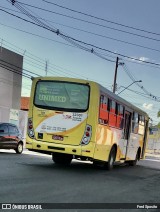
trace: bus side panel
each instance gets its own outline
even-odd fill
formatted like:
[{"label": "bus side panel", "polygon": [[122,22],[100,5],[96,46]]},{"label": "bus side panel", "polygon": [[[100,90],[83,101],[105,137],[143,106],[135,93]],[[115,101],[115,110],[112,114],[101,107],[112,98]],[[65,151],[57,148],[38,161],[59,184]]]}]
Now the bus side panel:
[{"label": "bus side panel", "polygon": [[144,139],[142,140],[144,140],[141,154],[141,159],[144,159],[145,157],[146,147],[148,142],[149,128],[148,127],[149,121],[146,117],[145,125],[144,134]]},{"label": "bus side panel", "polygon": [[140,159],[144,158],[145,154],[144,156],[145,152],[147,139],[148,130],[148,126],[146,123],[145,127],[143,127],[139,126],[137,133],[132,133],[130,134],[130,138],[128,144],[127,152],[126,156],[126,160],[135,160],[138,149],[140,148],[141,152],[140,157]]},{"label": "bus side panel", "polygon": [[118,130],[114,128],[112,128],[106,125],[100,125],[99,123],[97,131],[96,143],[94,155],[94,159],[105,161],[108,161],[108,159],[110,152],[111,149],[114,144],[117,146],[117,150],[116,161],[119,161],[121,157],[124,157],[124,153],[125,154],[123,150],[124,148],[124,142],[121,142],[122,132],[122,130]]},{"label": "bus side panel", "polygon": [[98,125],[96,141],[96,143],[94,155],[94,159],[105,161],[108,157],[110,149],[110,146],[113,141],[113,134],[111,130],[110,130],[108,126],[106,126]]},{"label": "bus side panel", "polygon": [[131,133],[130,136],[128,143],[126,158],[126,160],[135,160],[138,149],[138,148],[142,146],[143,139],[142,136],[141,136],[137,134]]},{"label": "bus side panel", "polygon": [[96,85],[98,84],[92,82],[91,84],[90,82],[90,101],[88,113],[87,124],[91,126],[92,130],[92,134],[90,142],[88,145],[82,145],[82,156],[91,157],[89,158],[94,158],[94,154],[96,142],[97,132],[96,134],[98,124],[99,110],[99,96],[100,94],[99,89],[99,85]]}]

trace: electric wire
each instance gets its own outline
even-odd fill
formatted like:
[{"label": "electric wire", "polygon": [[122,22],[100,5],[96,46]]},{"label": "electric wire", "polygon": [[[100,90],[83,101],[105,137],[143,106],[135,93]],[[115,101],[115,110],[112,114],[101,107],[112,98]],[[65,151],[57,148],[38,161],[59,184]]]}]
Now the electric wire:
[{"label": "electric wire", "polygon": [[[133,93],[137,94],[142,97],[149,99],[151,99],[148,95],[148,94],[137,91],[133,90],[134,89],[127,88],[124,86],[121,86],[119,87],[126,88],[126,91],[127,90],[132,92]],[[133,95],[132,96],[133,98]]]},{"label": "electric wire", "polygon": [[[70,40],[70,37],[63,34],[58,31],[58,34],[61,34],[62,37],[69,42],[75,45],[78,45],[76,46],[86,51],[91,51],[88,49],[87,48],[75,43],[75,39],[77,42],[77,39],[76,39],[71,38]],[[37,21],[37,18],[36,18],[31,15],[29,14],[31,13],[26,12],[23,8],[21,9],[21,7],[18,7],[18,8],[24,12],[27,16],[29,15],[29,17],[33,19],[35,21]],[[148,94],[148,95],[152,96],[154,95],[150,94],[149,93],[146,89],[141,86],[140,85],[137,81],[136,84]],[[99,56],[103,59],[106,59],[104,58],[93,50],[93,49],[92,47],[91,53],[93,53],[98,56]],[[46,25],[43,25],[43,23],[38,20],[39,21],[37,22],[41,24],[46,27]],[[132,78],[130,74],[130,78],[135,81],[133,77]],[[48,30],[48,25],[47,28]],[[149,61],[144,61],[147,62]]]},{"label": "electric wire", "polygon": [[30,7],[40,10],[51,13],[53,13],[58,15],[62,15],[62,16],[70,18],[81,21],[92,24],[106,28],[117,31],[132,35],[143,38],[155,41],[158,41],[159,43],[160,39],[158,39],[142,35],[138,34],[123,30],[119,29],[118,29],[111,27],[96,23],[89,21],[84,20],[79,18],[76,18],[72,16],[66,15],[59,13],[46,9],[42,8],[32,5],[24,3],[17,1],[16,1],[14,5],[20,4]]},{"label": "electric wire", "polygon": [[[135,58],[131,57],[121,54],[116,53],[109,50],[104,49],[100,48],[98,49],[100,49],[108,51],[113,54],[119,54],[117,55],[121,56],[131,59],[141,62],[142,62],[150,64],[154,64],[155,65],[160,66],[160,64],[155,63],[147,61],[145,61]],[[75,41],[88,45],[98,48],[98,47],[91,44],[88,44],[84,42],[78,40],[68,36],[66,36],[61,33],[61,35],[67,37],[65,38],[70,38],[74,40]],[[60,34],[59,30],[57,30],[56,33]],[[93,52],[93,49],[90,51]]]},{"label": "electric wire", "polygon": [[129,70],[126,65],[125,63],[124,66],[122,66],[124,70],[129,77],[133,82],[136,82],[134,83],[144,91],[144,93],[145,93],[150,97],[154,99],[156,100],[154,101],[160,101],[160,97],[158,97],[152,94],[148,91],[146,91],[148,90],[143,87],[145,86],[143,86],[138,82],[135,81],[138,81]]},{"label": "electric wire", "polygon": [[[28,72],[26,73],[22,73],[25,75],[30,77],[35,75],[35,76],[39,77],[37,76],[41,76],[37,74],[28,70],[24,69],[21,67],[8,62],[2,59],[0,59],[0,64],[2,68],[2,65],[4,69],[4,67],[9,68],[6,70],[10,69],[12,71],[13,68],[13,72],[18,74],[21,75],[22,75],[22,74],[18,72],[22,70]],[[28,75],[31,74],[33,75]]]},{"label": "electric wire", "polygon": [[[23,18],[8,12],[2,9],[0,9],[2,11],[7,13],[20,19],[27,22],[43,28],[48,30],[54,33],[55,33],[71,44],[76,46],[76,47],[86,51],[90,52],[99,57],[103,57],[103,59],[104,59],[110,62],[115,62],[115,61],[108,59],[104,57],[100,55],[94,51],[93,52],[93,47],[92,49],[88,49],[87,47],[81,45],[84,44],[86,45],[86,43],[78,40],[69,36],[63,34],[58,30],[54,31],[56,30],[50,28],[43,25],[38,24]],[[79,43],[76,43],[77,42]]]},{"label": "electric wire", "polygon": [[42,1],[56,6],[70,11],[80,14],[93,18],[95,18],[95,19],[107,22],[113,24],[124,27],[131,29],[138,30],[136,31],[144,32],[150,34],[157,35],[159,36],[160,34],[158,33],[153,32],[146,30],[138,28],[131,26],[126,25],[116,22],[109,20],[99,17],[89,14],[79,11],[63,6],[52,2],[46,0],[42,0]]},{"label": "electric wire", "polygon": [[[69,42],[75,44],[73,45],[77,45],[78,44],[74,42],[76,41],[87,45],[92,45],[87,43],[86,43],[82,41],[80,41],[76,39],[65,35],[59,32],[59,30],[57,30],[56,33],[62,37]],[[40,21],[34,18],[36,17],[34,17],[24,10],[24,9],[25,8],[17,7],[24,12],[24,13],[35,21],[37,21],[39,25],[40,24],[42,27],[46,28],[46,25],[43,24],[43,22],[39,22]],[[84,50],[89,51],[89,49],[85,48],[87,47],[81,46],[79,43],[78,46],[76,46]],[[142,61],[150,64],[158,65],[156,63],[152,63],[147,61]],[[91,53],[95,53],[94,49],[92,47],[91,52]],[[53,31],[53,29],[48,28],[48,24],[47,27],[47,29],[52,31],[54,32],[56,31]],[[142,89],[147,93],[149,92],[145,89]],[[138,60],[141,61],[143,60]],[[119,53],[118,55],[120,55]],[[129,58],[131,58],[130,56]],[[97,56],[97,53],[96,54]],[[127,57],[128,59],[128,56]]]},{"label": "electric wire", "polygon": [[[93,48],[94,48],[107,52],[129,59],[145,63],[155,65],[159,67],[160,67],[160,64],[158,63],[156,63],[148,61],[144,61],[140,59],[135,58],[133,57],[118,53],[116,53],[110,50],[100,47],[97,46],[90,43],[85,42],[74,38],[63,34],[58,30],[55,32],[55,30],[50,29],[35,23],[31,21],[25,19],[16,15],[10,13],[4,10],[0,9],[0,10],[5,12],[22,20],[38,26],[48,30],[54,33],[55,33],[60,36],[64,39],[78,47],[82,49],[92,53],[95,54],[95,52]],[[79,45],[82,44],[92,47],[92,49],[86,49],[86,47]],[[116,62],[111,60],[110,60],[106,58],[106,60],[110,61],[111,62]],[[81,44],[74,43],[77,42]]]},{"label": "electric wire", "polygon": [[[153,51],[160,52],[160,50],[153,48],[138,44],[126,41],[111,37],[104,35],[103,35],[89,31],[77,28],[78,27],[74,27],[59,23],[49,20],[47,20],[43,18],[40,17],[40,19],[46,21],[47,23],[49,22],[60,25],[61,26],[62,26],[73,29],[79,31],[89,34],[100,37],[111,40],[129,45],[135,46],[141,48],[147,49]],[[6,26],[22,32],[23,32],[39,37],[53,41],[52,40],[52,39],[47,38],[33,33],[27,32],[21,29],[18,29],[14,27],[2,24],[1,22],[0,25]],[[12,11],[17,12],[17,11],[9,9],[9,8],[4,7],[0,6],[2,8],[4,8]],[[18,11],[18,13],[24,14],[23,13]],[[64,43],[63,43],[61,44],[68,45]],[[54,41],[57,42],[59,41]]]},{"label": "electric wire", "polygon": [[[29,73],[33,74],[31,75],[24,73],[18,73],[20,72],[16,69],[18,68],[19,69],[20,68],[21,70],[21,67],[17,66],[7,62],[3,60],[0,60],[3,62],[0,62],[0,66],[5,69],[9,71],[17,74],[25,77],[29,79],[31,79],[32,78],[34,73],[29,71]],[[26,88],[29,90],[31,89]],[[12,67],[14,66],[15,68]],[[25,71],[27,71],[26,69]]]},{"label": "electric wire", "polygon": [[[4,46],[9,48],[15,51],[23,56],[28,57],[28,59],[35,61],[33,62],[36,63],[37,62],[43,64],[41,65],[45,65],[45,62],[42,62],[42,58],[41,60],[39,59],[37,59],[37,57],[32,54],[27,52],[26,50],[22,49],[19,48],[12,44],[8,42],[5,41],[4,39],[2,39],[4,43],[4,40],[5,42],[6,43],[8,44],[3,44],[3,45],[0,46],[2,47],[4,45]],[[14,48],[10,46],[12,46],[16,47]],[[11,45],[6,45],[9,44]],[[19,50],[16,49],[18,48]],[[32,57],[34,56],[35,58]],[[31,55],[28,55],[29,54]]]},{"label": "electric wire", "polygon": [[[67,69],[65,69],[62,67],[52,63],[49,63],[49,65],[51,69],[49,72],[52,73],[56,73],[58,74],[63,73],[67,76],[69,75],[73,77],[77,77],[78,76],[85,79],[89,78],[83,75],[79,74],[78,74]],[[42,58],[40,58],[34,55],[27,51],[26,52],[24,56],[26,57],[24,57],[25,63],[31,63],[33,64],[32,67],[35,66],[36,68],[36,63],[40,68],[41,66],[41,70],[45,68],[44,67],[45,63],[43,61],[42,63]],[[3,44],[6,48],[6,46],[13,50],[17,52],[17,48],[18,48],[18,52],[21,53],[25,51],[26,50],[22,49],[1,38],[1,40],[3,40]],[[105,83],[107,82],[101,81],[97,81],[100,83]],[[90,80],[96,81],[95,79],[91,79],[90,77]],[[10,46],[14,46],[15,48],[10,47]],[[54,71],[56,70],[60,71],[58,72]],[[6,43],[10,45],[8,45],[4,44]],[[32,56],[28,56],[28,54],[30,55]],[[40,62],[40,64],[37,63]],[[30,58],[25,58],[28,57]],[[35,59],[36,57],[36,61]],[[43,65],[40,65],[41,64]]]},{"label": "electric wire", "polygon": [[25,77],[29,79],[31,79],[31,76],[27,74],[23,73],[16,72],[18,71],[15,69],[11,69],[11,67],[0,63],[0,67],[1,67],[9,71],[17,74],[21,76]]}]

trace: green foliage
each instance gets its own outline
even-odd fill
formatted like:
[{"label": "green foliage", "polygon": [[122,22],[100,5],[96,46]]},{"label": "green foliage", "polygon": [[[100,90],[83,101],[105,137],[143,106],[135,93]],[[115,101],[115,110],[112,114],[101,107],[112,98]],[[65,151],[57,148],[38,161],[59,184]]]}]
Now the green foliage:
[{"label": "green foliage", "polygon": [[157,126],[160,130],[160,121],[157,125]]},{"label": "green foliage", "polygon": [[[160,118],[160,109],[157,114],[157,117]],[[157,125],[157,126],[160,130],[160,121]]]}]

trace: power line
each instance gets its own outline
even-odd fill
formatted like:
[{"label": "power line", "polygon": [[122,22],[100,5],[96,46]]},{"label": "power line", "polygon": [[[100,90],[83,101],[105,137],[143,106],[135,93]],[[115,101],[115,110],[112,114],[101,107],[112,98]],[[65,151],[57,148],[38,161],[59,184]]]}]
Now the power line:
[{"label": "power line", "polygon": [[[50,67],[53,68],[47,72],[54,74],[52,73],[56,74],[54,73],[58,74],[63,73],[65,74],[65,76],[71,75],[69,76],[76,77],[77,77],[77,75],[81,77],[86,79],[88,77],[75,73],[68,70],[67,69],[67,73],[66,71],[62,71],[65,69],[61,67],[54,64],[50,63]],[[26,59],[28,60],[24,63],[26,63],[30,65],[32,64],[32,68],[34,64],[34,66],[36,66],[35,59],[32,58],[32,57],[28,57],[33,60],[35,61],[33,63],[32,61],[28,62],[30,60]],[[37,67],[39,66],[41,70],[44,70],[44,66],[41,65],[37,63],[38,66]],[[40,59],[39,57],[38,59],[42,61],[41,57]],[[24,51],[22,48],[21,51]],[[27,69],[22,69],[25,70],[27,71]],[[6,42],[5,40],[2,41]],[[58,70],[60,72],[57,72]],[[35,57],[34,54],[33,56]],[[14,44],[13,46],[15,46]],[[26,54],[25,56],[27,56]],[[56,69],[57,71],[55,71]],[[55,70],[52,70],[53,69]]]},{"label": "power line", "polygon": [[10,66],[5,65],[1,63],[0,62],[0,67],[1,67],[13,73],[15,73],[21,76],[23,76],[29,79],[31,79],[31,76],[27,74],[24,73],[20,73],[16,71],[18,70],[12,68],[12,70]]},{"label": "power line", "polygon": [[[104,35],[103,35],[89,31],[77,28],[78,27],[74,27],[59,23],[49,20],[42,18],[39,19],[56,24],[69,28],[79,31],[89,34],[100,37],[107,39],[116,41],[117,42],[125,43],[125,44],[134,46],[146,49],[153,51],[160,52],[160,50],[153,48],[138,44],[130,42],[115,38]],[[5,25],[1,23],[0,24],[1,25],[6,26],[22,32],[24,32],[32,35],[35,36],[46,39],[52,41],[52,39],[47,38],[36,34],[24,31],[25,30],[18,29],[14,27]],[[5,8],[5,9],[13,11],[19,13],[24,14],[21,12],[17,11],[4,7],[0,6],[1,8]],[[69,44],[62,43],[62,44],[67,45]],[[56,41],[54,42],[59,42],[57,41]],[[72,46],[71,44],[70,46]]]},{"label": "power line", "polygon": [[[91,49],[92,54],[94,51],[94,49]],[[67,36],[65,37],[69,38],[74,39],[72,38]],[[63,35],[62,32],[61,35]],[[56,32],[59,33],[61,32]],[[90,43],[89,45],[91,45]],[[40,22],[40,24],[41,24],[41,23]],[[64,36],[65,36],[65,35],[64,34]],[[79,41],[79,40],[78,39],[78,41]],[[81,41],[80,40],[80,42],[81,42]],[[143,60],[143,62],[144,62],[144,61]]]},{"label": "power line", "polygon": [[[24,75],[23,74],[26,76],[30,77],[36,75],[37,76],[41,76],[39,75],[34,73],[28,70],[24,69],[23,68],[8,62],[4,60],[0,59],[1,63],[0,61],[0,66],[4,68],[6,67],[7,70],[10,69],[10,71],[20,75]],[[27,72],[27,74],[25,73],[20,73],[19,70],[22,70]],[[33,74],[31,75],[28,74]]]},{"label": "power line", "polygon": [[[50,22],[63,26],[76,30],[86,33],[94,35],[100,37],[107,39],[113,40],[119,42],[134,46],[141,47],[139,48],[144,48],[150,50],[160,52],[160,50],[149,47],[147,47],[143,45],[138,44],[129,42],[122,40],[107,36],[96,33],[95,33],[85,30],[74,27],[73,27],[63,24],[48,20],[41,18],[39,18],[45,21]],[[10,26],[5,25],[1,23],[0,24],[17,30],[18,30],[29,34],[37,36],[43,38],[47,39],[52,41],[52,39],[49,39],[45,37],[41,36],[31,33],[21,30],[18,29]],[[5,7],[0,7],[3,8],[10,10],[11,9],[9,9]],[[17,12],[18,11],[12,10],[13,11]],[[57,42],[59,41],[54,41]],[[68,44],[63,44],[66,45]]]},{"label": "power line", "polygon": [[124,59],[122,60],[126,61],[130,63],[133,63],[139,65],[147,66],[153,68],[160,69],[160,66],[156,66],[144,63],[140,62],[141,61],[136,61],[128,59]]},{"label": "power line", "polygon": [[[125,88],[129,91],[130,91],[142,97],[149,99],[151,99],[148,95],[148,94],[137,91],[133,90],[129,88],[126,88],[125,86],[121,86],[119,87]],[[159,98],[160,98],[160,97],[159,96]]]},{"label": "power line", "polygon": [[[44,65],[46,63],[42,62],[42,59],[32,54],[25,50],[18,47],[11,43],[6,41],[6,40],[3,39],[3,41],[3,45],[4,45],[8,47],[13,50],[15,50],[15,49],[16,48],[16,53],[17,52],[23,55],[24,56],[28,57],[30,59],[34,60],[35,63],[35,61]],[[10,45],[13,46],[14,46],[15,48],[9,46]],[[7,44],[5,44],[4,43],[8,43]],[[22,51],[19,51],[20,49]],[[8,44],[9,44],[9,45],[6,45]],[[18,48],[19,50],[17,50]],[[24,53],[25,51],[25,55]],[[30,55],[32,56],[29,56]]]},{"label": "power line", "polygon": [[[116,53],[110,50],[108,50],[104,48],[99,47],[95,45],[88,43],[85,42],[74,38],[66,35],[62,33],[57,29],[56,31],[47,27],[40,25],[28,20],[13,14],[6,11],[2,9],[0,9],[2,11],[9,14],[22,20],[35,25],[41,27],[50,31],[60,36],[67,41],[72,44],[84,50],[92,53],[95,54],[94,48],[111,53],[115,55],[116,55],[129,59],[141,62],[148,64],[150,64],[160,67],[160,64],[152,62],[147,61],[143,61],[143,60],[132,57],[118,53]],[[87,45],[88,46],[92,47],[92,49],[88,49],[85,47],[80,45],[80,44]],[[106,60],[112,62],[116,62],[111,60],[110,60],[106,58]],[[79,44],[76,43],[76,42],[81,43]]]},{"label": "power line", "polygon": [[96,23],[89,21],[84,20],[79,18],[76,18],[72,16],[66,15],[56,12],[46,9],[42,8],[32,5],[24,3],[17,1],[16,0],[15,5],[19,4],[17,3],[30,7],[40,10],[51,13],[59,15],[73,19],[81,21],[87,23],[95,25],[106,28],[117,31],[132,35],[147,39],[155,41],[158,41],[159,43],[160,39],[158,39],[142,35],[138,34],[123,30],[114,28],[115,27],[111,27]]},{"label": "power line", "polygon": [[[82,43],[86,45],[91,45],[91,44],[86,43],[82,41],[80,41],[74,38],[63,34],[58,30],[56,31],[57,35],[59,35],[64,39],[71,43],[72,43],[78,47],[84,50],[89,51],[89,49],[85,48],[87,47],[81,46],[82,45],[75,43],[77,42]],[[55,32],[52,28],[48,27],[49,26],[43,23],[44,22],[39,22],[39,20],[38,19],[34,17],[23,8],[21,6],[17,7],[24,12],[24,13],[35,21],[37,21],[40,26],[46,28],[47,26],[47,29],[53,32]],[[91,52],[92,53],[93,53],[97,55],[97,51],[96,53],[92,47]],[[144,91],[149,94],[147,90],[142,87],[140,88],[143,88]],[[142,59],[142,61],[147,63],[151,63],[152,62],[144,61]],[[154,96],[150,94],[152,97],[156,97]],[[128,58],[132,58],[127,56],[126,56]],[[100,49],[102,50],[102,48],[100,48]],[[95,47],[93,44],[92,46],[94,46]],[[96,47],[97,48],[98,48],[100,47]],[[109,51],[108,49],[107,51]],[[120,55],[119,53],[118,55]],[[155,63],[154,64],[155,66]]]},{"label": "power line", "polygon": [[126,25],[116,22],[109,20],[99,17],[89,14],[79,11],[63,6],[52,2],[46,0],[42,0],[42,1],[56,6],[70,11],[80,14],[93,18],[95,18],[95,19],[107,22],[113,24],[124,27],[131,29],[132,29],[142,32],[148,33],[150,34],[157,35],[159,36],[160,34],[158,33],[153,32],[138,28],[131,26]]},{"label": "power line", "polygon": [[[27,55],[25,55],[25,58],[24,55],[23,56],[26,61],[30,61],[31,63],[35,65],[38,65],[42,67],[42,65],[39,65],[39,64],[42,64],[40,61],[39,62],[35,59]],[[4,46],[10,49],[16,51],[18,53],[22,55],[22,52],[19,52],[19,51],[15,50],[15,48],[10,47],[9,45],[3,44],[3,46]],[[28,57],[27,59],[26,57]],[[34,60],[34,62],[32,60]],[[40,63],[38,64],[38,63]],[[28,59],[29,58],[29,59]]]},{"label": "power line", "polygon": [[[41,24],[42,22],[43,26],[40,27],[43,27],[49,30],[50,31],[51,31],[57,34],[58,35],[62,36],[61,37],[74,45],[75,45],[80,48],[86,51],[91,51],[91,53],[96,54],[96,55],[102,57],[97,53],[95,53],[94,49],[93,51],[93,47],[91,50],[86,48],[86,47],[80,45],[76,43],[74,42],[76,42],[87,45],[97,48],[102,50],[107,51],[111,53],[119,55],[127,58],[132,59],[143,62],[156,65],[160,66],[159,65],[159,64],[154,63],[147,61],[145,61],[134,58],[124,55],[113,52],[109,50],[104,49],[96,46],[92,44],[89,44],[87,43],[74,38],[66,35],[62,33],[61,33],[57,28],[56,33],[54,29],[46,27],[46,24],[45,27],[44,26],[44,25],[42,21]],[[29,15],[29,17],[35,20],[35,16],[34,18],[32,15]],[[111,62],[115,62],[110,60],[108,60],[110,59],[102,58],[105,59]],[[19,6],[18,8],[21,10],[21,8],[22,8],[24,12],[25,10],[21,7]],[[27,12],[25,12],[25,14],[30,14]],[[36,20],[39,21],[37,18]]]},{"label": "power line", "polygon": [[[30,79],[35,75],[39,77],[41,76],[39,75],[34,73],[28,70],[23,68],[23,70],[22,68],[11,63],[5,61],[1,59],[0,58],[1,63],[0,61],[0,67],[1,67],[9,71],[17,74],[21,76],[23,76],[29,79]],[[17,70],[19,69],[21,70],[28,72],[26,73],[21,73]],[[55,73],[55,71],[51,71],[53,70],[49,71],[51,73]],[[67,75],[68,77],[68,73],[66,73]],[[31,73],[33,75],[30,75]],[[60,71],[62,72],[61,69]],[[30,74],[28,74],[29,72]]]},{"label": "power line", "polygon": [[[67,76],[69,75],[72,76],[77,77],[77,75],[83,78],[87,79],[87,77],[76,73],[72,72],[68,70],[64,71],[62,70],[66,70],[60,66],[58,66],[54,64],[50,63],[50,67],[53,68],[47,72],[55,74],[56,72],[59,76],[59,73],[64,73],[66,77]],[[95,81],[99,83],[103,83],[103,84],[107,82],[102,81],[98,81],[95,79],[88,78],[91,80]],[[34,54],[30,54],[37,58],[41,60],[42,60],[42,59],[38,57],[33,55]],[[23,70],[27,72],[28,70],[29,69],[24,69],[23,67]],[[35,75],[35,72],[33,73],[34,72],[30,72],[32,75],[31,75],[32,77],[34,73]],[[34,64],[35,66],[35,62],[33,62],[32,68]],[[39,67],[43,67],[43,66],[39,64]],[[12,46],[14,46],[19,49],[21,49],[14,45]],[[4,39],[4,45],[6,41]],[[17,66],[16,66],[16,68],[21,68]],[[7,63],[10,65],[14,65],[10,63],[11,64]],[[22,48],[21,51],[24,51]],[[37,76],[40,76],[38,73]],[[34,60],[34,59],[30,57],[30,58]],[[30,52],[26,51],[27,52],[29,53]],[[60,72],[57,72],[58,70]],[[12,45],[11,43],[9,44]],[[27,56],[26,54],[25,56]],[[28,63],[27,61],[26,63]],[[57,71],[55,71],[56,69]],[[37,64],[38,66],[38,63]],[[55,70],[52,70],[53,69]],[[30,80],[30,77],[29,78]],[[106,88],[106,85],[105,86]]]},{"label": "power line", "polygon": [[[67,75],[65,76],[71,75],[69,76],[75,77],[80,76],[78,77],[84,78],[86,79],[87,77],[73,72],[69,70],[65,69],[62,67],[52,63],[49,64],[49,66],[54,70],[49,70],[50,73],[58,73],[56,74],[63,73]],[[45,65],[43,61],[42,63],[42,58],[40,58],[32,54],[27,51],[26,51],[24,59],[26,60],[26,61],[25,63],[29,63],[27,61],[28,61],[32,63],[32,67],[36,65],[36,62],[38,66],[41,67],[41,71],[43,69],[44,71],[44,65]],[[13,50],[17,52],[16,48],[20,49],[22,51],[18,51],[19,53],[24,52],[24,49],[22,49],[9,42],[7,42],[7,41],[3,39],[3,44],[3,45],[8,47]],[[9,45],[16,47],[14,48],[12,48],[8,45],[4,44],[6,43],[11,44]],[[103,83],[107,83],[103,81],[99,81],[100,84],[100,82]],[[90,77],[90,80],[96,81],[95,79],[91,79]],[[60,72],[56,72],[55,70],[59,71]],[[29,53],[31,56],[28,56]],[[2,41],[2,38],[0,38],[1,39]],[[25,58],[28,57],[27,59]],[[31,57],[32,55],[33,57]],[[35,58],[33,58],[34,56]],[[36,58],[36,60],[34,59]],[[43,65],[40,65],[41,64]]]},{"label": "power line", "polygon": [[[154,48],[148,47],[147,47],[143,45],[138,44],[126,41],[111,37],[104,35],[103,35],[89,31],[81,29],[74,27],[69,26],[55,22],[47,20],[47,21],[63,26],[76,30],[89,34],[103,38],[107,39],[112,40],[123,43],[134,46],[150,50],[158,52],[160,52],[160,50]],[[41,19],[44,20],[46,19]]]},{"label": "power line", "polygon": [[150,97],[156,101],[160,101],[160,97],[158,97],[152,94],[144,88],[145,87],[141,85],[137,82],[134,81],[138,81],[137,80],[129,70],[126,65],[125,63],[123,67],[123,68],[126,73],[133,82],[135,82],[135,84],[141,88],[144,92],[145,93]]},{"label": "power line", "polygon": [[[59,29],[55,30],[51,28],[45,24],[45,25],[38,24],[34,22],[30,21],[19,16],[13,14],[2,9],[0,9],[0,10],[4,12],[20,19],[27,22],[43,28],[48,30],[60,36],[65,40],[78,48],[79,48],[92,53],[99,57],[111,62],[115,62],[114,61],[106,58],[102,56],[98,53],[97,53],[91,49],[86,48],[86,47],[79,44],[80,42],[82,45],[82,40],[81,42],[76,39],[73,38],[69,36],[65,35],[58,30]],[[29,17],[33,18],[32,16]],[[76,43],[77,42],[79,43]]]}]

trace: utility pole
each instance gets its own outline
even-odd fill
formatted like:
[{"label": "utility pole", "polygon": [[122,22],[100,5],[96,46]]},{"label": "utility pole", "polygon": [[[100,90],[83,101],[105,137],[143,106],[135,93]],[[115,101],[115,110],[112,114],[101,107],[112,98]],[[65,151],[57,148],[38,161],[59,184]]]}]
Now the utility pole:
[{"label": "utility pole", "polygon": [[115,93],[116,89],[116,87],[117,83],[116,85],[117,74],[118,64],[119,58],[117,56],[116,63],[115,71],[114,80],[113,89],[113,93]]},{"label": "utility pole", "polygon": [[2,52],[2,51],[3,39],[1,41],[1,54]]},{"label": "utility pole", "polygon": [[47,77],[48,67],[48,61],[46,59],[45,70],[45,71]]}]

